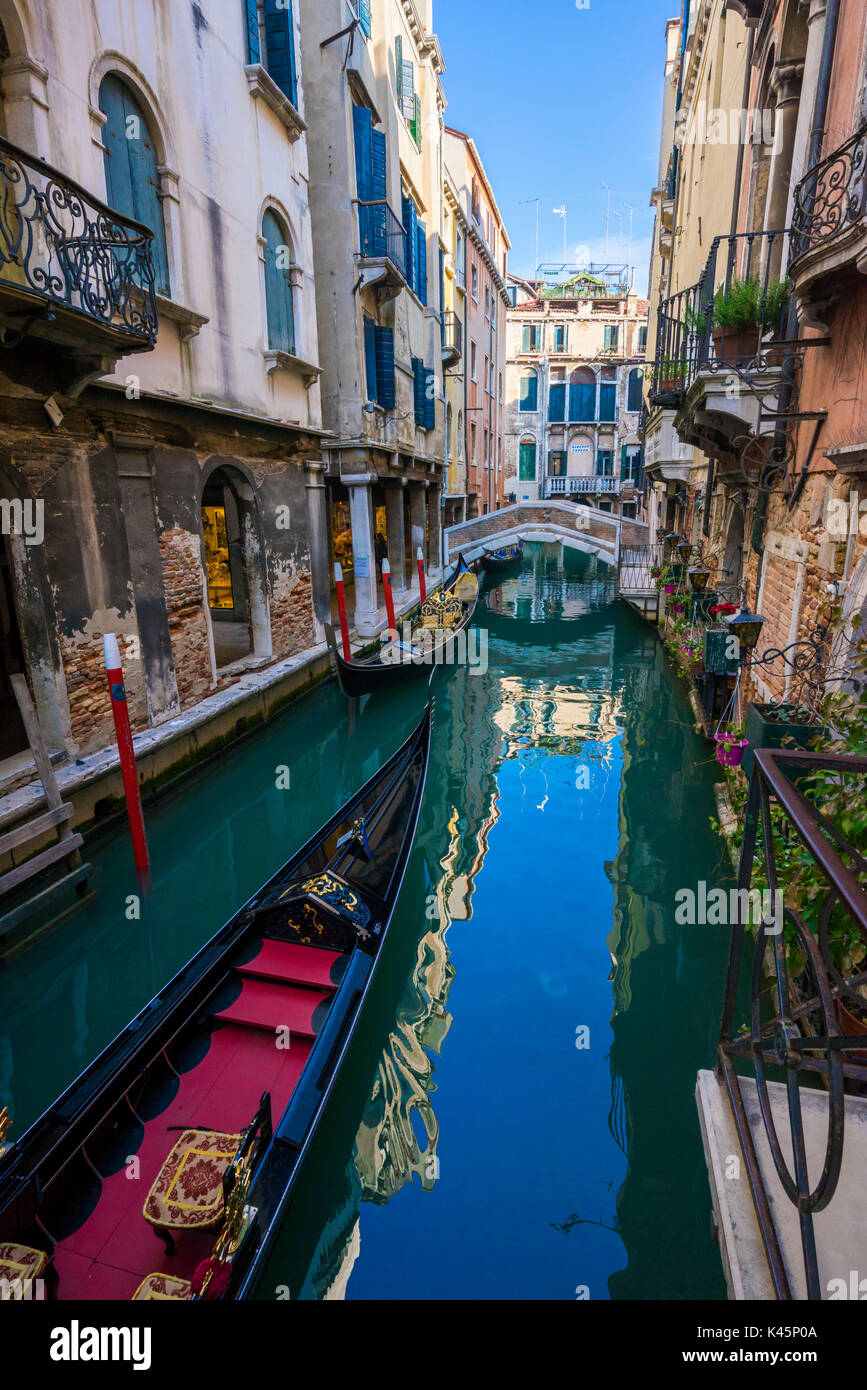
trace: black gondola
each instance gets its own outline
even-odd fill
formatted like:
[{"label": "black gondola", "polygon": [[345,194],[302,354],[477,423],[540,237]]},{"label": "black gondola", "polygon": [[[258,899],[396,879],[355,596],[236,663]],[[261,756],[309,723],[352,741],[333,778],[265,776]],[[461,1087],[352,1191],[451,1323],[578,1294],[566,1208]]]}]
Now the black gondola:
[{"label": "black gondola", "polygon": [[[0,1278],[29,1288],[40,1277],[59,1300],[244,1298],[252,1295],[349,1045],[390,924],[416,830],[428,763],[432,707],[405,744],[196,955],[0,1160]],[[140,1166],[139,1181],[130,1180],[133,1159]],[[281,1117],[272,1132],[272,1104]]]},{"label": "black gondola", "polygon": [[520,540],[512,545],[503,547],[495,551],[485,552],[481,558],[481,563],[485,571],[489,573],[498,573],[512,568],[522,562],[524,550],[524,541]]},{"label": "black gondola", "polygon": [[[429,629],[432,635],[429,644],[379,641],[362,655],[348,663],[339,651],[333,626],[325,625],[326,639],[336,666],[336,673],[343,692],[351,698],[390,689],[425,673],[429,676],[436,667],[448,663],[460,634],[469,628],[477,606],[479,593],[477,584],[473,595],[461,600],[461,610],[453,627]],[[462,555],[446,580],[426,598],[425,604],[416,606],[403,621],[412,624],[429,614],[434,617],[441,598],[451,596],[462,576],[472,574]]]}]

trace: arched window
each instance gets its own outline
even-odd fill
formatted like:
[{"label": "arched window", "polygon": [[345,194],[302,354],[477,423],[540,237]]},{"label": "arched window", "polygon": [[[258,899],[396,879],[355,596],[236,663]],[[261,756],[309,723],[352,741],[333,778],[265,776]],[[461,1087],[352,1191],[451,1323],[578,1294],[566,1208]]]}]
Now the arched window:
[{"label": "arched window", "polygon": [[569,420],[575,422],[593,422],[596,417],[596,377],[590,368],[575,368],[570,375],[569,394]]},{"label": "arched window", "polygon": [[641,410],[642,404],[642,395],[643,373],[639,367],[631,370],[628,378],[627,401],[627,410],[631,412],[637,412]]},{"label": "arched window", "polygon": [[520,386],[520,396],[519,409],[523,412],[535,412],[538,408],[538,381],[536,372],[522,374]]},{"label": "arched window", "polygon": [[536,475],[536,442],[532,436],[525,436],[519,443],[519,481],[535,481]]},{"label": "arched window", "polygon": [[294,310],[290,270],[293,258],[288,236],[276,214],[270,208],[264,212],[262,222],[262,235],[264,243],[265,291],[267,323],[267,343],[269,349],[295,354]]},{"label": "arched window", "polygon": [[158,293],[168,296],[170,292],[164,218],[159,193],[158,154],[151,123],[128,85],[116,75],[110,73],[102,80],[99,93],[99,105],[106,118],[103,130],[104,157],[107,201],[113,209],[146,225],[154,232],[152,249],[155,271],[155,287]]}]

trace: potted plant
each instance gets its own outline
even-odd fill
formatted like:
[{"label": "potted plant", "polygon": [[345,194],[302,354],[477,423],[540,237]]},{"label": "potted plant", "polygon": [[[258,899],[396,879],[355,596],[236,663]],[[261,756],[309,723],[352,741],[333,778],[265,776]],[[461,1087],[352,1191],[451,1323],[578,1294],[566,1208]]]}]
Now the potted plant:
[{"label": "potted plant", "polygon": [[734,279],[726,286],[721,286],[714,297],[712,337],[715,357],[719,359],[751,359],[758,353],[761,330],[777,328],[790,292],[788,281],[771,280],[764,287],[758,279]]},{"label": "potted plant", "polygon": [[808,747],[813,739],[823,732],[823,727],[807,707],[784,702],[779,704],[751,702],[747,705],[745,731],[751,748],[744,762],[744,770],[750,775],[752,768],[753,750],[757,748],[780,748],[791,741],[803,748]]},{"label": "potted plant", "polygon": [[724,733],[717,733],[713,736],[716,743],[716,760],[723,767],[739,767],[748,744],[748,740],[744,735],[744,726],[729,723]]}]

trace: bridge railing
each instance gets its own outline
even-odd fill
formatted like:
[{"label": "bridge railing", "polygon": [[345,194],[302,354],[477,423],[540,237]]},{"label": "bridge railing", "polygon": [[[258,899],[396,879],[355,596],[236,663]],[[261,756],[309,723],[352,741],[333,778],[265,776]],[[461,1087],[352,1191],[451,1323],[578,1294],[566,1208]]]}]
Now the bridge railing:
[{"label": "bridge railing", "polygon": [[621,593],[653,591],[655,582],[651,572],[653,568],[663,563],[664,547],[660,544],[641,546],[621,546],[619,566],[619,587]]},{"label": "bridge railing", "polygon": [[[541,501],[517,503],[494,512],[459,523],[446,531],[446,554],[449,561],[462,552],[470,556],[521,538],[561,541],[576,548],[595,552],[609,564],[616,564],[620,547],[621,517],[584,505],[578,505],[563,499],[549,499]],[[636,528],[636,523],[628,522],[629,527]]]}]

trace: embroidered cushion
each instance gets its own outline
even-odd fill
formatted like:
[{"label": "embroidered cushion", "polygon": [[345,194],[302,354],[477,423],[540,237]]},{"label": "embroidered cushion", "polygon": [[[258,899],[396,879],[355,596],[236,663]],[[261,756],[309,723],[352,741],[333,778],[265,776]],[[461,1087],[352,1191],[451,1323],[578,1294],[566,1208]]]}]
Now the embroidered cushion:
[{"label": "embroidered cushion", "polygon": [[189,1300],[191,1296],[191,1286],[190,1281],[160,1273],[152,1273],[145,1278],[134,1293],[131,1301],[168,1300]]},{"label": "embroidered cushion", "polygon": [[223,1211],[222,1179],[241,1143],[243,1135],[191,1129],[181,1134],[165,1161],[147,1197],[143,1211],[145,1219],[153,1225],[164,1228],[198,1228],[211,1226],[221,1218]]}]

